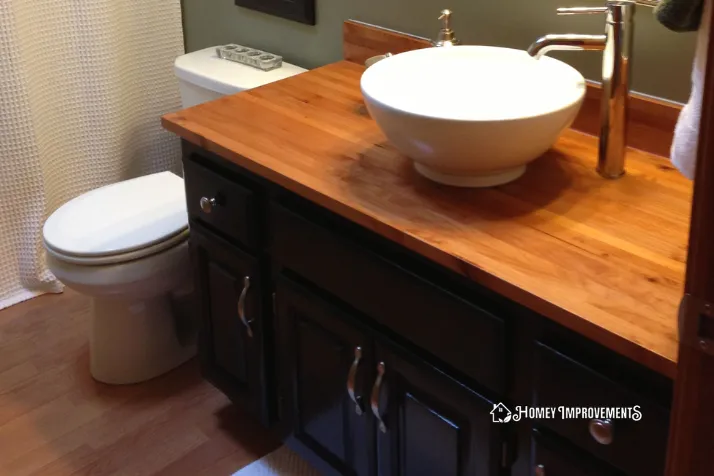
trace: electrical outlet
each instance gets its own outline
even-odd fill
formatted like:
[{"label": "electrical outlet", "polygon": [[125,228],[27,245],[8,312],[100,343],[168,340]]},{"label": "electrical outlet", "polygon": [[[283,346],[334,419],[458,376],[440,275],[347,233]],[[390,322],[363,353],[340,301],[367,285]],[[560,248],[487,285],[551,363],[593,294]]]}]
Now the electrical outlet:
[{"label": "electrical outlet", "polygon": [[315,0],[234,0],[237,6],[248,8],[292,20],[311,25],[315,25],[316,21],[315,14]]}]

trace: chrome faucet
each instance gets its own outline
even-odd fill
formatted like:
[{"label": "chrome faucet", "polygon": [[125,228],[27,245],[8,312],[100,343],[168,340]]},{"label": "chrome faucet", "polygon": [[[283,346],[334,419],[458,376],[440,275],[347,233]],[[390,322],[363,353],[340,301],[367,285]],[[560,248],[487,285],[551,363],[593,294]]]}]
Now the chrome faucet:
[{"label": "chrome faucet", "polygon": [[611,179],[618,178],[624,174],[624,167],[628,119],[628,106],[633,37],[633,20],[636,2],[632,0],[608,0],[605,7],[589,7],[559,8],[556,13],[564,15],[602,13],[606,14],[606,27],[604,35],[556,34],[545,35],[534,42],[528,49],[528,53],[535,58],[540,58],[548,52],[556,50],[592,50],[603,51],[601,123],[597,172],[602,176]]}]

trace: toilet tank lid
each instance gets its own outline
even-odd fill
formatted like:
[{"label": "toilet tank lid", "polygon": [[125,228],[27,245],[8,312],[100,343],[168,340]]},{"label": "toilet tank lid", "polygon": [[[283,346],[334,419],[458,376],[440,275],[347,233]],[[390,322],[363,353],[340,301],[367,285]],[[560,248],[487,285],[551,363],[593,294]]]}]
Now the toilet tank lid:
[{"label": "toilet tank lid", "polygon": [[139,250],[168,240],[187,229],[188,220],[183,179],[169,172],[162,172],[117,183],[96,189],[74,198],[57,209],[46,221],[43,230],[44,243],[53,250],[69,256],[88,257],[110,256]]},{"label": "toilet tank lid", "polygon": [[248,66],[219,58],[216,53],[215,46],[180,56],[175,60],[175,73],[179,79],[218,93],[227,95],[254,88],[292,76],[307,71],[300,67],[284,62],[281,68],[270,71],[264,71]]}]

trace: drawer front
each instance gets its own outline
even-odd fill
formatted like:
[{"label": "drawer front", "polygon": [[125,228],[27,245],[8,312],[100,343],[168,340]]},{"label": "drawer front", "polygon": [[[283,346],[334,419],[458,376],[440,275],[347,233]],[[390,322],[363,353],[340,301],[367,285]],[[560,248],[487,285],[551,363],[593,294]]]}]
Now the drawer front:
[{"label": "drawer front", "polygon": [[532,440],[533,454],[533,467],[530,476],[619,476],[622,474],[610,468],[588,455],[582,455],[565,447],[565,446],[545,437],[534,431]]},{"label": "drawer front", "polygon": [[503,391],[505,376],[505,325],[503,320],[417,276],[329,230],[281,206],[273,204],[271,210],[272,249],[276,260],[385,326],[395,333],[434,355],[463,374],[496,391]]},{"label": "drawer front", "polygon": [[190,217],[206,224],[225,235],[238,241],[251,248],[257,248],[257,238],[256,199],[253,191],[218,174],[194,161],[190,157],[184,161],[184,171],[188,211]]},{"label": "drawer front", "polygon": [[537,423],[552,430],[631,476],[654,476],[663,474],[668,432],[669,411],[641,395],[636,394],[573,360],[542,344],[536,344],[537,372],[534,405],[541,407],[623,407],[627,408],[638,406],[642,415],[639,421],[631,419],[612,419],[604,422],[585,418],[579,419],[553,419],[541,420]]}]

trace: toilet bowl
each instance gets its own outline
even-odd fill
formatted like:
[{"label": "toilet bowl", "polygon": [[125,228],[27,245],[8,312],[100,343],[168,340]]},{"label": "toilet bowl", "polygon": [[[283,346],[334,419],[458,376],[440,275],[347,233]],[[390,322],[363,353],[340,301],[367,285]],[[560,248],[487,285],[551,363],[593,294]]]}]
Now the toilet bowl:
[{"label": "toilet bowl", "polygon": [[[196,351],[190,323],[198,318],[190,304],[191,278],[188,248],[188,218],[183,180],[174,174],[164,172],[106,186],[77,197],[61,207],[46,221],[43,231],[48,267],[62,283],[92,299],[90,339],[90,372],[95,379],[110,384],[136,383],[161,375],[191,358]],[[175,68],[184,109],[195,105],[302,73],[304,69],[284,62],[281,68],[267,72],[219,58],[213,47],[183,55],[176,59]]]},{"label": "toilet bowl", "polygon": [[94,190],[63,205],[46,221],[43,231],[48,266],[55,276],[68,287],[92,298],[90,333],[90,372],[97,381],[114,384],[127,384],[147,380],[162,374],[191,358],[196,352],[194,340],[182,338],[179,328],[177,307],[191,287],[188,245],[188,225],[183,180],[169,171],[110,185]]}]

